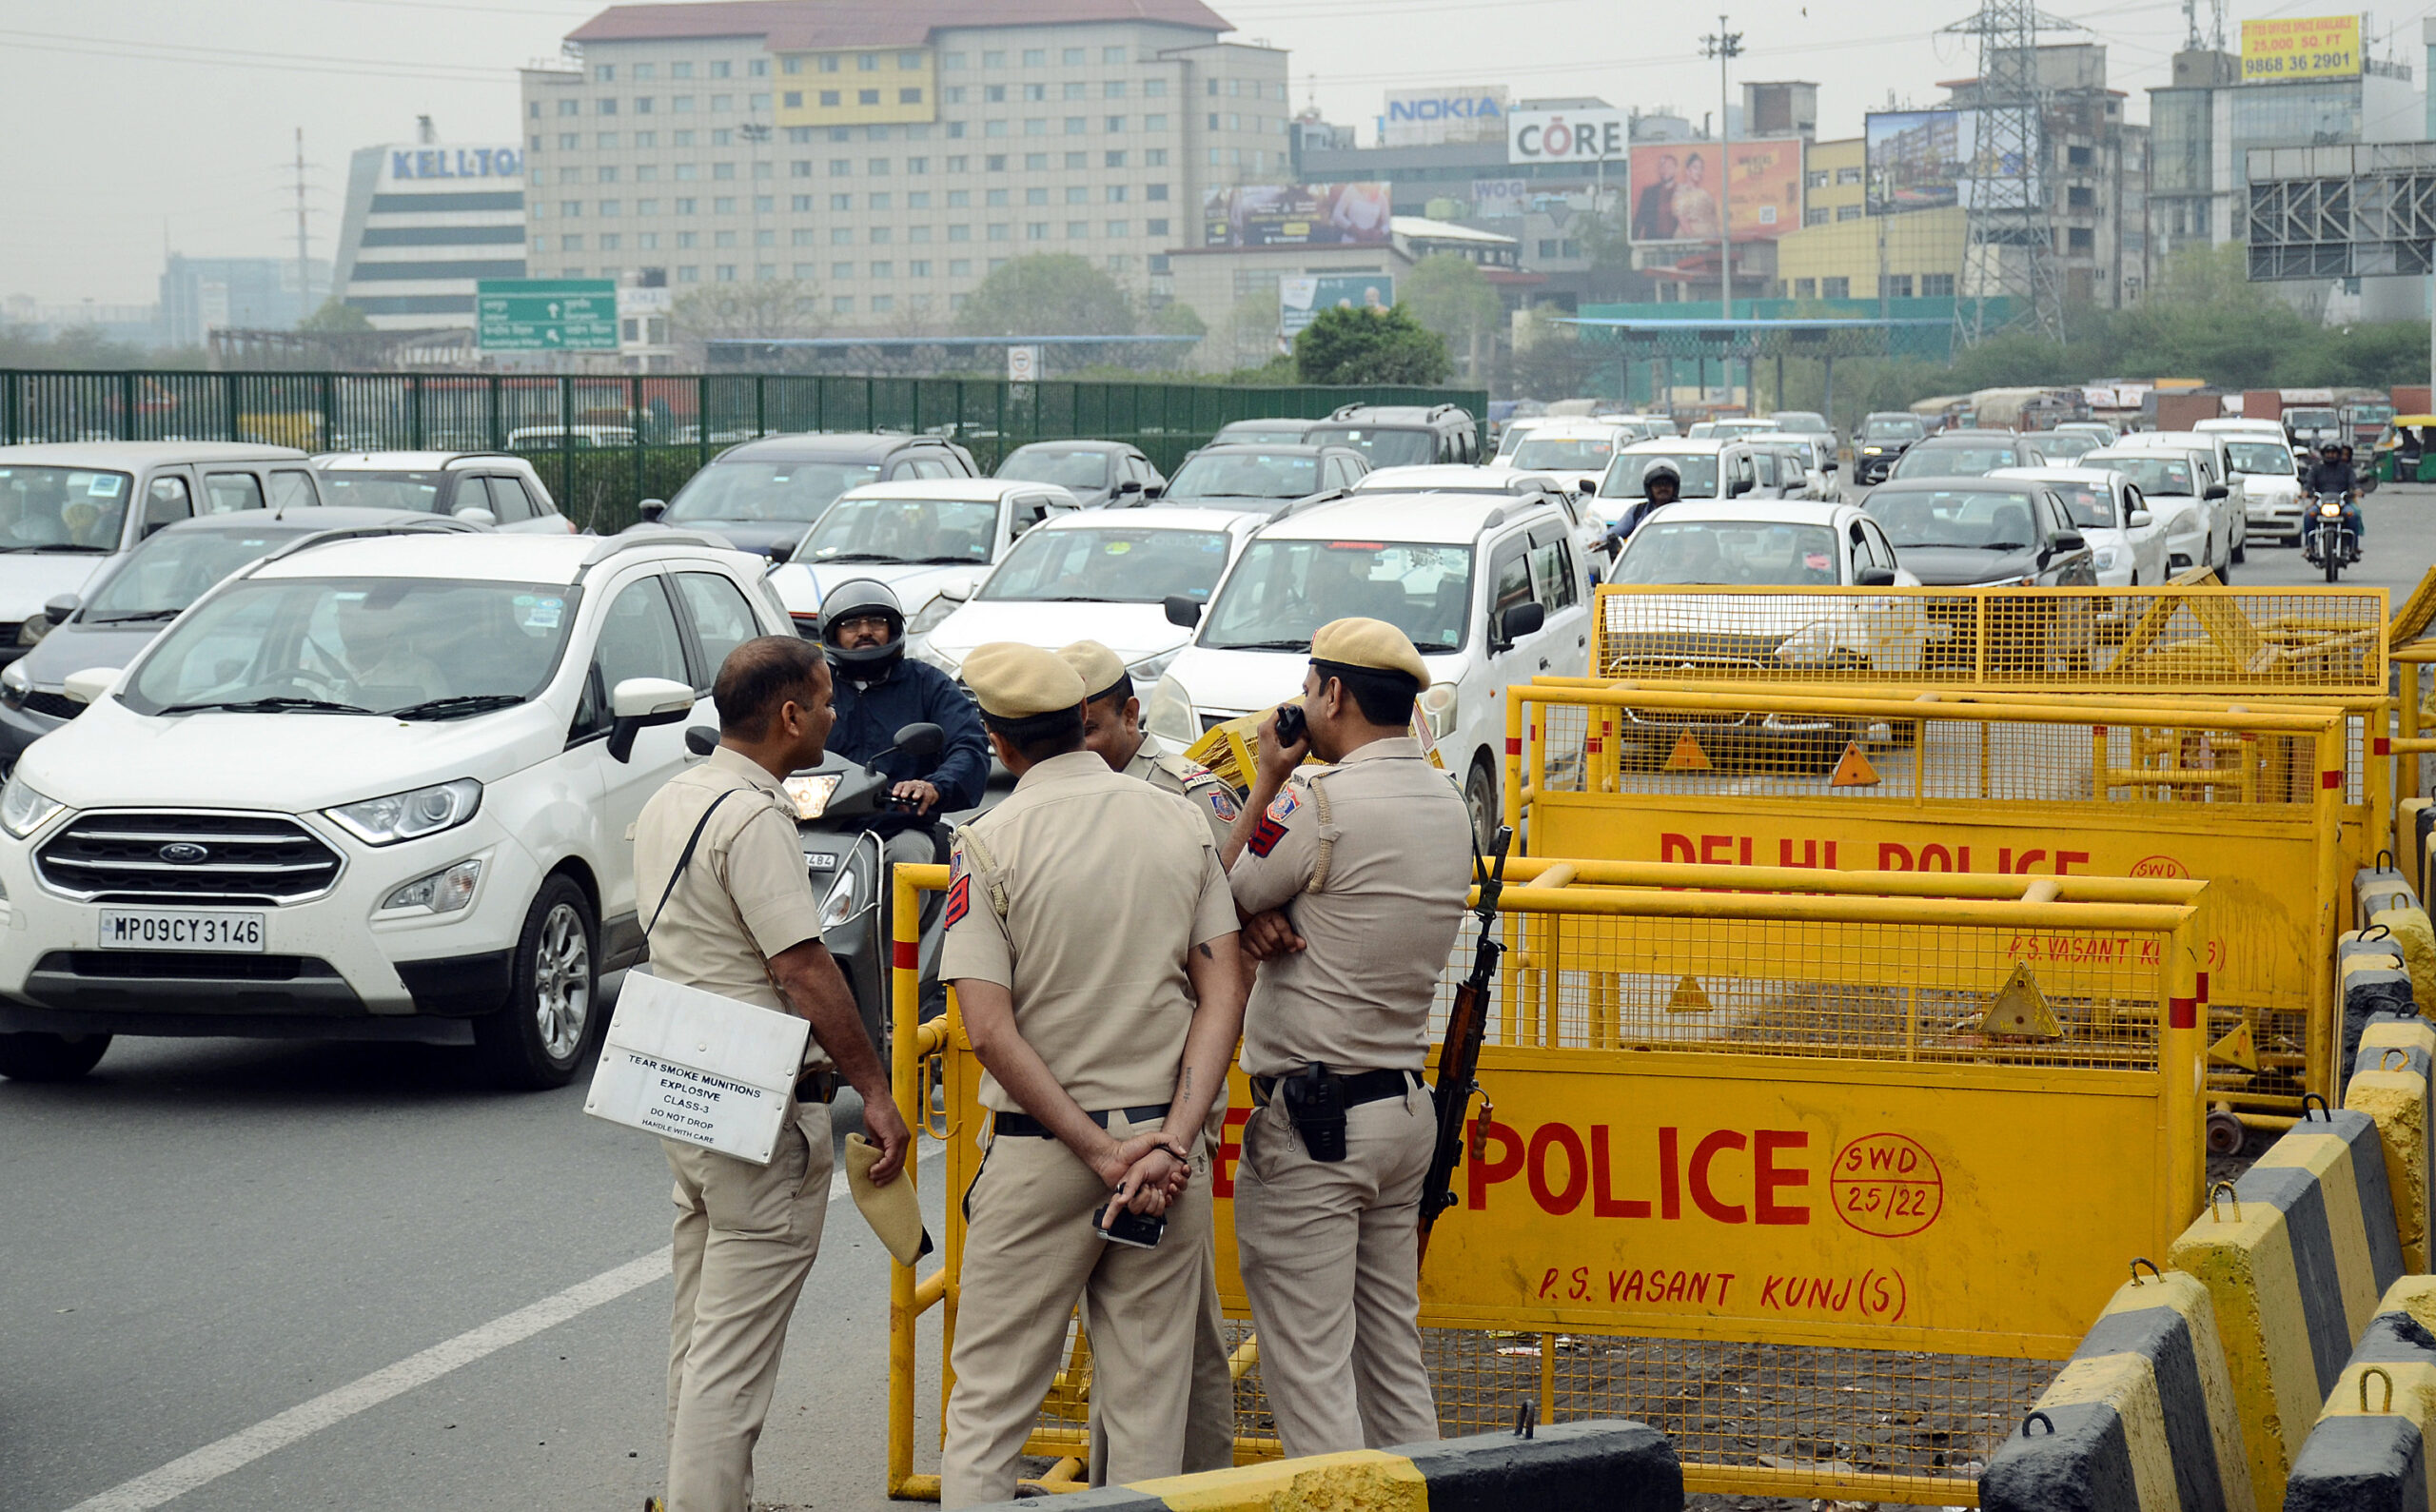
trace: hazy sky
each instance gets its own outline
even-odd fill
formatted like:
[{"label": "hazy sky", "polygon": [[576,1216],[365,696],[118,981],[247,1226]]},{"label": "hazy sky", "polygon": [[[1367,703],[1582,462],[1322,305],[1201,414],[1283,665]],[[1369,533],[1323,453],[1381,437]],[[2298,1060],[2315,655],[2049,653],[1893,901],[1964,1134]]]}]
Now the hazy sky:
[{"label": "hazy sky", "polygon": [[[155,299],[164,245],[190,255],[294,255],[294,130],[304,128],[311,252],[325,258],[333,248],[348,155],[358,146],[410,138],[417,114],[431,114],[446,142],[513,140],[519,66],[557,54],[562,35],[601,7],[531,0],[0,0],[0,295],[135,304]],[[1365,145],[1386,88],[1504,83],[1516,96],[1600,94],[1617,106],[1672,107],[1697,120],[1718,103],[1716,66],[1698,55],[1715,14],[1634,0],[1210,0],[1243,36],[1291,49],[1296,106],[1314,97],[1330,119],[1359,126]],[[1970,43],[1934,31],[1967,12],[1968,0],[1734,0],[1730,26],[1745,37],[1734,80],[1809,79],[1820,83],[1821,137],[1856,134],[1864,109],[1937,98],[1936,83],[1975,71]],[[2049,0],[2050,10],[2094,29],[2134,120],[2147,119],[2146,87],[2163,83],[2185,30],[2181,0],[2097,6],[2091,0]],[[2420,63],[2417,2],[2374,14],[2403,62]],[[2229,31],[2245,16],[2341,12],[2333,0],[2232,0]]]}]

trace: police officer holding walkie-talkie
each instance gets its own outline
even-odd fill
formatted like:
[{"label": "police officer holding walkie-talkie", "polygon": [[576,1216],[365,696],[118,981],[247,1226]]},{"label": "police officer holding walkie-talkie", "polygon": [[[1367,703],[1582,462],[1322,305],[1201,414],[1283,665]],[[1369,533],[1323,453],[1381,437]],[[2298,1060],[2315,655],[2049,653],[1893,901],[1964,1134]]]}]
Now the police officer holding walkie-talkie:
[{"label": "police officer holding walkie-talkie", "polygon": [[[1430,678],[1426,665],[1405,634],[1380,620],[1348,618],[1319,627],[1302,700],[1263,721],[1257,779],[1224,850],[1247,952],[1261,963],[1245,1016],[1242,1060],[1255,1101],[1238,1168],[1234,1208],[1241,1272],[1259,1335],[1262,1382],[1286,1455],[1300,1456],[1435,1440],[1438,1421],[1418,1329],[1418,1206],[1436,1134],[1435,1106],[1424,1077],[1433,994],[1459,930],[1473,854],[1467,807],[1409,731],[1416,697]],[[1307,754],[1333,765],[1298,773]]]}]

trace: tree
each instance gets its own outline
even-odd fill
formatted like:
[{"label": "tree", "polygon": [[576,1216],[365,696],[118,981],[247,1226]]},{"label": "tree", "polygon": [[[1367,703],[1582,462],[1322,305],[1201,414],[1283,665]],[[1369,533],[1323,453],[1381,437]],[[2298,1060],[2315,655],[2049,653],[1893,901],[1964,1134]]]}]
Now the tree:
[{"label": "tree", "polygon": [[971,294],[956,322],[960,334],[976,337],[996,337],[1132,334],[1137,327],[1134,302],[1126,286],[1078,255],[1043,254],[1011,260],[988,275]]},{"label": "tree", "polygon": [[324,301],[321,306],[299,322],[297,328],[301,333],[326,334],[359,333],[372,331],[374,327],[367,315],[361,309],[333,295]]},{"label": "tree", "polygon": [[1585,395],[1600,369],[1615,360],[1620,348],[1596,346],[1581,339],[1576,327],[1555,324],[1543,307],[1525,312],[1517,325],[1512,358],[1510,389],[1515,398],[1553,401]]},{"label": "tree", "polygon": [[719,282],[691,289],[674,302],[671,318],[672,334],[697,364],[702,360],[705,342],[726,339],[786,339],[817,336],[823,328],[816,310],[817,286],[804,281]]},{"label": "tree", "polygon": [[1342,306],[1323,310],[1294,339],[1294,360],[1300,382],[1313,384],[1435,384],[1446,382],[1453,368],[1444,338],[1422,325],[1402,302],[1384,312]]},{"label": "tree", "polygon": [[1481,382],[1486,350],[1505,322],[1504,302],[1474,263],[1455,252],[1441,252],[1422,259],[1405,278],[1401,304],[1408,307],[1417,322],[1444,338],[1450,348],[1464,352],[1464,375],[1475,383]]}]

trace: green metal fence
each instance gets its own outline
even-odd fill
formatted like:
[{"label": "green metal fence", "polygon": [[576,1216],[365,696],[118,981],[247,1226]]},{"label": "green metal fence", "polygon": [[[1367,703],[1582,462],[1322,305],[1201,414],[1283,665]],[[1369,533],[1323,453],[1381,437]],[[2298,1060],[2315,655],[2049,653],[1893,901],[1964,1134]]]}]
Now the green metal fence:
[{"label": "green metal fence", "polygon": [[772,433],[879,431],[940,435],[965,445],[987,472],[1012,448],[1033,441],[1081,438],[1130,441],[1168,471],[1224,424],[1240,419],[1324,417],[1342,404],[1458,404],[1484,422],[1488,396],[1478,390],[1385,386],[1238,387],[1174,383],[990,381],[814,375],[553,376],[328,372],[39,371],[0,369],[0,443],[120,440],[239,441],[321,450],[509,449],[530,457],[578,525],[607,532],[633,522],[639,500],[668,497],[724,446]]}]

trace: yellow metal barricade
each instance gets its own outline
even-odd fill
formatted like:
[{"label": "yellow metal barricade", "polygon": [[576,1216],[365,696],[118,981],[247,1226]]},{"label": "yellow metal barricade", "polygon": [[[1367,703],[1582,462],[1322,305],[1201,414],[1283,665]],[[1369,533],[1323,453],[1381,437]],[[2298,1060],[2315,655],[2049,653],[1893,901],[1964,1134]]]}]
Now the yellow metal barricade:
[{"label": "yellow metal barricade", "polygon": [[[1444,1432],[1483,1432],[1533,1404],[1543,1420],[1624,1414],[1653,1424],[1679,1445],[1690,1489],[1954,1504],[1974,1499],[1972,1473],[2042,1390],[2133,1256],[2158,1253],[2201,1200],[2199,937],[2206,897],[2191,880],[1798,874],[1518,858],[1503,926],[1511,952],[1479,1076],[1487,1090],[1453,1209],[1438,1225],[1424,1280],[1422,1323]],[[936,1271],[895,1268],[892,1309],[889,1493],[933,1498],[937,1478],[914,1473],[917,1320],[938,1307],[943,1412],[964,1234],[956,1199],[977,1166],[977,1065],[949,1017],[918,1029],[911,938],[897,947],[895,1088],[910,1122],[945,1142],[946,1236]],[[1222,1295],[1236,1341],[1238,1460],[1272,1454],[1234,1258],[1231,1181],[1247,1104],[1238,1076],[1213,1176]],[[1090,1364],[1078,1337],[1026,1450],[1069,1460],[1083,1453]],[[945,885],[936,867],[898,870],[897,918],[915,918],[916,888]],[[1471,958],[1461,938],[1441,979],[1440,1014]]]},{"label": "yellow metal barricade", "polygon": [[2269,1123],[2296,1114],[2305,1092],[2326,1092],[2335,1056],[2330,958],[2349,911],[2348,868],[2373,852],[2363,809],[2346,808],[2348,711],[2270,704],[2237,712],[2179,700],[2064,700],[1768,691],[1537,684],[1512,689],[1509,709],[1507,811],[1533,854],[1903,872],[2194,877],[2214,883],[2219,905],[2202,952],[2208,1000],[2247,1025],[2255,1055],[2230,1056],[2211,1072],[2211,1096]]}]

